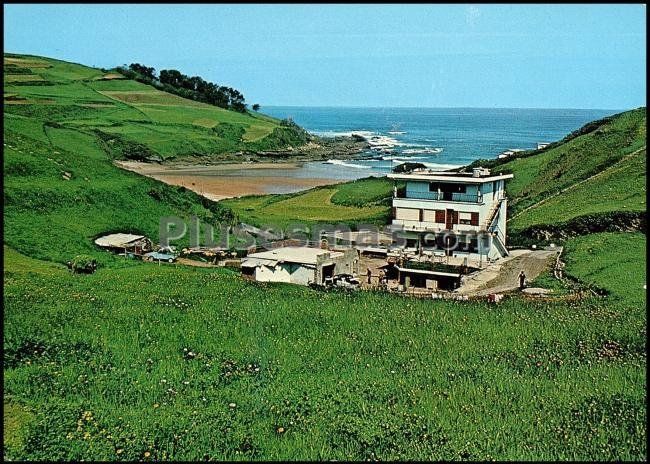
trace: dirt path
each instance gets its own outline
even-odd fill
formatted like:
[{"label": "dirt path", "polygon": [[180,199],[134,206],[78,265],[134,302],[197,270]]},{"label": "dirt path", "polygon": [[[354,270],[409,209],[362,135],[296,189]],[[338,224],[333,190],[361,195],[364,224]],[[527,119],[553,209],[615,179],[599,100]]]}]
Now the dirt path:
[{"label": "dirt path", "polygon": [[497,261],[467,280],[457,291],[458,294],[479,296],[494,293],[500,293],[516,289],[519,285],[518,278],[519,273],[522,269],[527,277],[527,281],[531,281],[544,271],[550,264],[554,262],[561,249],[555,250],[515,250],[511,252],[511,256]]},{"label": "dirt path", "polygon": [[177,263],[184,265],[198,267],[216,268],[217,266],[209,263],[185,258],[179,258],[181,257],[177,258]]}]

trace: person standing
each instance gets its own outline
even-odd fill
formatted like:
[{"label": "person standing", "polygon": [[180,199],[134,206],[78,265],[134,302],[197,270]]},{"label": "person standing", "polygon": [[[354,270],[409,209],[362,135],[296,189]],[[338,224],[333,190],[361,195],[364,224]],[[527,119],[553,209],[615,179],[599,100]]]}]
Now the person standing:
[{"label": "person standing", "polygon": [[371,283],[371,280],[372,274],[371,270],[368,266],[367,271],[367,282],[370,286]]},{"label": "person standing", "polygon": [[519,289],[522,290],[525,288],[526,280],[526,276],[523,270],[521,270],[518,277],[519,281]]}]

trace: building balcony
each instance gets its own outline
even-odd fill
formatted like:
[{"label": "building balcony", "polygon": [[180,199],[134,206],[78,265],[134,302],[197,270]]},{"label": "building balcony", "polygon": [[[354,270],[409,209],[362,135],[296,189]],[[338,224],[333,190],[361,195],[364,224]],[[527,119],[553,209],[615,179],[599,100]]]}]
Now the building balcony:
[{"label": "building balcony", "polygon": [[408,200],[423,200],[443,202],[464,203],[481,204],[484,202],[483,195],[475,194],[455,193],[449,192],[410,192],[398,191],[396,196],[393,198]]}]

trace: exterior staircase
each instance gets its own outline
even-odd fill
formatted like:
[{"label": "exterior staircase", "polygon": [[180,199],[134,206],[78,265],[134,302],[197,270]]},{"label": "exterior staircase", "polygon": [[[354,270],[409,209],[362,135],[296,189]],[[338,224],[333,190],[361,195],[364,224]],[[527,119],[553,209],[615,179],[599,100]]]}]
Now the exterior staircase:
[{"label": "exterior staircase", "polygon": [[509,256],[510,252],[506,249],[505,242],[505,234],[498,226],[498,215],[503,201],[507,198],[504,196],[498,201],[488,217],[488,219],[482,228],[492,234],[492,240],[503,256]]},{"label": "exterior staircase", "polygon": [[483,222],[481,226],[481,230],[488,230],[495,218],[501,206],[501,203],[506,199],[505,196],[504,196],[497,201],[487,216],[485,221]]}]

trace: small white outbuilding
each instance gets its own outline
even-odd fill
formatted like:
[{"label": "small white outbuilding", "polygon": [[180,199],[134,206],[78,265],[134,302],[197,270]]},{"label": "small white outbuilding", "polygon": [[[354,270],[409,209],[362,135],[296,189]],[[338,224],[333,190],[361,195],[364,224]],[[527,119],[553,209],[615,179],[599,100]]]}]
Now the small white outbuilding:
[{"label": "small white outbuilding", "polygon": [[242,276],[258,281],[267,282],[284,282],[304,285],[315,284],[323,284],[327,278],[340,274],[357,274],[358,260],[358,255],[355,249],[347,249],[340,251],[334,251],[316,248],[302,247],[283,247],[263,252],[251,254],[241,260]]},{"label": "small white outbuilding", "polygon": [[151,251],[153,247],[151,240],[143,235],[139,235],[124,233],[114,233],[97,238],[94,242],[97,245],[103,248],[119,251],[129,251],[137,253],[135,254]]}]

